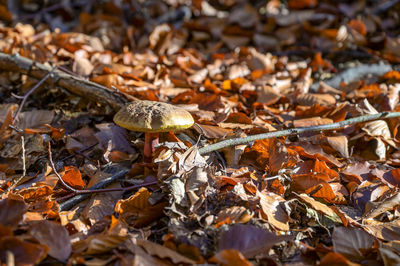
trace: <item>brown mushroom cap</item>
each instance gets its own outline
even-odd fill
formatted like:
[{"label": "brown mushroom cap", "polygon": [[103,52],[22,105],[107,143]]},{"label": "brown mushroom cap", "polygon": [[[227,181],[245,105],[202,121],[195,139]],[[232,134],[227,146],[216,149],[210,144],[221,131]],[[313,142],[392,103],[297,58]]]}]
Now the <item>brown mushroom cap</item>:
[{"label": "brown mushroom cap", "polygon": [[118,125],[132,131],[149,132],[163,132],[180,130],[188,128],[193,125],[194,121],[190,113],[183,109],[166,103],[151,101],[134,101],[121,108],[114,117],[114,122]]}]

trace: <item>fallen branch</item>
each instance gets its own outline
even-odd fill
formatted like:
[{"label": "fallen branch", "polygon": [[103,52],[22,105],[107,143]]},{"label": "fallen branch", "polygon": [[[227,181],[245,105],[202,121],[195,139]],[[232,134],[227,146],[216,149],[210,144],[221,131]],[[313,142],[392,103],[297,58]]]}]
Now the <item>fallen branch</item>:
[{"label": "fallen branch", "polygon": [[[104,179],[95,185],[90,188],[90,190],[96,190],[101,189],[124,177],[129,171],[128,169],[124,169],[109,177]],[[65,211],[70,209],[77,204],[87,199],[92,195],[90,194],[80,194],[60,204],[59,205],[59,211]]]},{"label": "fallen branch", "polygon": [[[392,70],[391,65],[385,64],[371,64],[369,65],[362,65],[350,68],[343,71],[334,77],[330,79],[323,81],[328,85],[334,88],[339,88],[342,82],[347,83],[356,82],[354,81],[362,80],[365,76],[371,75],[380,76]],[[320,86],[320,82],[316,82],[311,85],[310,91],[316,92]]]},{"label": "fallen branch", "polygon": [[49,76],[46,80],[47,83],[60,87],[69,91],[70,92],[97,102],[109,105],[115,110],[119,110],[127,101],[124,97],[101,85],[63,72],[59,70],[54,70],[54,72],[49,75],[52,69],[51,67],[31,60],[27,58],[23,57],[18,54],[11,55],[2,53],[0,53],[0,69],[6,71],[12,71],[21,73],[40,80],[44,79],[48,74]]},{"label": "fallen branch", "polygon": [[84,200],[90,197],[91,194],[98,193],[113,192],[120,191],[125,192],[129,191],[146,186],[157,184],[157,181],[148,182],[136,185],[126,187],[118,188],[102,188],[107,186],[126,175],[130,170],[126,169],[120,171],[114,175],[101,181],[89,189],[83,190],[79,190],[75,189],[67,184],[63,179],[56,169],[55,165],[52,158],[51,146],[49,141],[48,148],[50,165],[53,171],[64,188],[72,193],[72,198],[59,205],[59,211],[67,210],[71,208],[75,205]]},{"label": "fallen branch", "polygon": [[371,114],[348,119],[340,122],[333,123],[322,125],[308,127],[285,129],[287,130],[276,131],[254,135],[242,138],[235,138],[226,140],[200,148],[198,152],[202,155],[231,146],[237,146],[235,145],[246,144],[258,140],[299,134],[307,132],[323,131],[341,128],[348,125],[360,123],[374,120],[391,118],[400,117],[400,112],[382,112],[384,113]]},{"label": "fallen branch", "polygon": [[23,96],[18,96],[18,98],[22,99],[22,100],[14,116],[14,123],[18,120],[19,116],[20,113],[29,96],[39,87],[49,78],[54,71],[55,71],[56,67],[55,67],[53,68],[52,68],[50,72],[49,72],[37,83]]}]

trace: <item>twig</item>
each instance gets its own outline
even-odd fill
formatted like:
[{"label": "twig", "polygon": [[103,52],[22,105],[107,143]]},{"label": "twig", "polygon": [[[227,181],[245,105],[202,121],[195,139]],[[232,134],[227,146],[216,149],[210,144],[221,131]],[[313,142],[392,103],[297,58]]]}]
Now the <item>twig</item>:
[{"label": "twig", "polygon": [[8,250],[6,252],[6,266],[15,266],[15,258],[14,253]]},{"label": "twig", "polygon": [[322,125],[307,127],[297,128],[293,128],[285,130],[271,132],[254,135],[242,138],[235,138],[226,140],[200,148],[199,152],[201,155],[209,153],[226,147],[249,143],[258,140],[291,135],[304,133],[305,132],[310,132],[330,130],[334,129],[338,129],[348,125],[370,121],[380,119],[384,119],[391,118],[400,117],[400,112],[382,112],[384,113],[371,114],[348,119],[340,122],[333,123]]},{"label": "twig", "polygon": [[48,145],[48,149],[50,165],[53,171],[65,189],[75,194],[75,195],[86,194],[100,193],[107,192],[123,191],[123,192],[131,190],[142,186],[156,184],[156,182],[149,182],[149,183],[132,186],[127,187],[123,188],[117,188],[99,189],[79,190],[75,189],[67,184],[62,178],[61,176],[56,169],[55,165],[52,158],[51,145],[49,141]]},{"label": "twig", "polygon": [[97,145],[99,143],[97,142],[94,144],[90,145],[90,146],[85,148],[78,151],[74,151],[74,153],[66,157],[65,157],[59,161],[63,161],[62,162],[67,160],[77,155],[81,155],[84,156],[83,152],[85,152],[91,149]]},{"label": "twig", "polygon": [[133,190],[142,187],[157,184],[157,181],[154,181],[136,185],[120,188],[108,188],[102,189],[102,187],[109,185],[129,172],[129,170],[125,169],[112,176],[101,181],[89,189],[85,190],[78,190],[73,188],[66,183],[56,169],[52,157],[51,146],[49,141],[48,147],[49,157],[50,164],[53,171],[61,183],[68,191],[72,192],[72,196],[76,195],[75,197],[61,204],[60,205],[60,211],[67,210],[78,203],[88,198],[92,194],[96,193],[113,192],[120,191],[125,192]]},{"label": "twig", "polygon": [[31,94],[47,80],[55,70],[58,67],[53,67],[49,73],[48,73],[37,83],[23,96],[17,96],[19,97],[17,98],[22,97],[22,100],[14,116],[14,121],[18,121],[18,117],[26,101]]},{"label": "twig", "polygon": [[[91,193],[95,193],[102,190],[101,189],[101,188],[109,185],[126,175],[129,171],[128,169],[125,169],[118,172],[112,176],[101,181],[95,185],[90,188]],[[90,194],[80,194],[64,202],[59,205],[59,211],[63,211],[71,209],[72,207],[90,197]],[[157,181],[152,181],[154,182],[149,182],[124,188],[120,188],[112,189],[115,191],[122,191],[124,192],[147,186],[153,185],[157,183]]]},{"label": "twig", "polygon": [[22,153],[23,171],[23,176],[27,175],[26,174],[26,162],[25,149],[24,140],[24,136],[21,136]]},{"label": "twig", "polygon": [[[125,98],[115,94],[110,89],[98,84],[63,72],[59,70],[54,70],[53,74],[47,78],[46,82],[62,88],[70,92],[97,102],[109,105],[115,110],[119,110],[127,101]],[[6,71],[13,71],[21,73],[40,80],[50,72],[52,68],[41,63],[35,62],[30,59],[23,57],[18,54],[11,55],[3,53],[0,53],[0,69]]]},{"label": "twig", "polygon": [[323,188],[323,185],[322,184],[318,184],[317,187],[315,187],[312,191],[308,193],[308,196],[312,196],[311,197]]}]

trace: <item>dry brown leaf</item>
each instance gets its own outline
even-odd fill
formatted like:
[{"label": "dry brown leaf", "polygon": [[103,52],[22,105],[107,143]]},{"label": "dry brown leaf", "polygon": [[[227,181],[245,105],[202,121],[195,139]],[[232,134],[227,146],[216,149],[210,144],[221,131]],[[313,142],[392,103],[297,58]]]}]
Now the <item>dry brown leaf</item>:
[{"label": "dry brown leaf", "polygon": [[326,139],[329,145],[335,150],[340,153],[340,155],[344,157],[345,158],[349,158],[348,143],[348,141],[347,136],[341,135],[343,136],[327,136]]},{"label": "dry brown leaf", "polygon": [[341,254],[340,253],[330,252],[323,257],[319,265],[328,266],[336,265],[349,266],[358,266],[361,264],[351,262],[351,261]]},{"label": "dry brown leaf", "polygon": [[331,208],[324,204],[320,202],[315,200],[311,197],[306,194],[299,194],[298,196],[300,199],[308,204],[314,209],[335,220],[339,220],[339,218],[335,212]]},{"label": "dry brown leaf", "polygon": [[287,214],[280,204],[285,201],[282,197],[270,192],[265,192],[265,193],[257,191],[257,195],[260,199],[260,203],[261,209],[267,220],[269,224],[270,224],[274,227],[279,230],[288,231],[289,229],[289,218]]},{"label": "dry brown leaf", "polygon": [[238,250],[234,249],[224,249],[226,250],[222,250],[217,253],[211,258],[208,260],[212,263],[215,263],[222,266],[252,266],[253,264],[248,261]]},{"label": "dry brown leaf", "polygon": [[282,241],[289,241],[293,239],[293,236],[285,235],[279,236],[265,230],[261,228],[251,225],[232,225],[227,231],[223,232],[219,240],[218,245],[218,251],[235,249],[241,252],[245,258],[251,258],[259,254],[265,253],[276,244]]},{"label": "dry brown leaf", "polygon": [[72,68],[72,70],[80,76],[86,77],[90,75],[92,72],[94,68],[94,67],[90,61],[86,58],[78,56],[75,56],[75,59]]},{"label": "dry brown leaf", "polygon": [[171,260],[174,264],[181,264],[181,263],[193,265],[196,262],[180,254],[175,251],[163,246],[146,240],[140,239],[136,239],[136,244],[141,247],[149,254],[153,256],[156,256],[163,259],[167,258]]},{"label": "dry brown leaf", "polygon": [[333,105],[337,102],[336,101],[335,97],[330,94],[316,94],[306,93],[308,94],[303,94],[296,97],[296,101],[301,105],[307,106],[311,106],[317,104],[321,105],[322,106],[328,106]]},{"label": "dry brown leaf", "polygon": [[223,210],[218,213],[216,221],[217,224],[224,223],[246,223],[252,218],[254,214],[250,213],[245,207],[241,206],[234,206]]},{"label": "dry brown leaf", "polygon": [[396,241],[400,240],[400,220],[398,219],[392,222],[384,223],[382,223],[377,222],[374,224],[368,224],[363,226],[364,229],[372,235],[382,240],[387,241]]},{"label": "dry brown leaf", "polygon": [[8,236],[0,238],[0,261],[5,262],[7,261],[7,251],[13,253],[15,261],[15,265],[33,265],[37,264],[47,256],[47,252],[48,248],[43,245],[20,240],[19,238],[11,236]]},{"label": "dry brown leaf", "polygon": [[126,200],[119,200],[115,207],[115,211],[121,216],[119,216],[121,220],[130,225],[139,228],[147,225],[154,221],[163,216],[163,210],[166,205],[166,202],[162,202],[152,205],[148,202],[151,194],[146,188],[141,188],[140,190]]},{"label": "dry brown leaf", "polygon": [[[93,196],[89,201],[83,210],[82,215],[91,225],[95,224],[105,217],[114,213],[114,207],[118,200],[122,196],[123,192],[118,192],[106,193],[99,193]],[[120,184],[114,184],[108,187],[111,188],[121,188]]]},{"label": "dry brown leaf", "polygon": [[42,221],[33,221],[29,223],[30,227],[30,234],[37,239],[40,243],[49,247],[48,254],[58,260],[63,261],[67,261],[70,255],[72,250],[68,231],[63,226],[56,223],[49,221],[46,220]]},{"label": "dry brown leaf", "polygon": [[258,94],[257,102],[263,103],[267,105],[270,105],[275,103],[279,101],[279,100],[282,96],[276,87],[268,85],[264,85],[259,89]]},{"label": "dry brown leaf", "polygon": [[20,221],[22,221],[23,216],[27,211],[29,206],[25,204],[23,200],[20,200],[7,198],[0,201],[0,224],[4,226],[12,227],[16,227]]},{"label": "dry brown leaf", "polygon": [[207,138],[221,139],[225,137],[232,132],[232,130],[215,126],[199,124],[198,126],[194,126],[194,128],[198,133],[203,135]]},{"label": "dry brown leaf", "polygon": [[94,234],[96,235],[91,235],[85,239],[73,243],[72,245],[74,253],[77,253],[89,255],[103,254],[112,250],[121,244],[129,238],[126,236],[110,235]]},{"label": "dry brown leaf", "polygon": [[321,125],[332,123],[333,123],[333,120],[329,118],[313,117],[309,118],[299,119],[297,119],[293,121],[293,126],[296,127],[307,127]]},{"label": "dry brown leaf", "polygon": [[371,248],[375,240],[375,238],[362,229],[358,228],[342,227],[336,227],[333,232],[332,237],[334,251],[343,255],[352,260],[360,260],[364,259],[366,254],[362,253]]}]

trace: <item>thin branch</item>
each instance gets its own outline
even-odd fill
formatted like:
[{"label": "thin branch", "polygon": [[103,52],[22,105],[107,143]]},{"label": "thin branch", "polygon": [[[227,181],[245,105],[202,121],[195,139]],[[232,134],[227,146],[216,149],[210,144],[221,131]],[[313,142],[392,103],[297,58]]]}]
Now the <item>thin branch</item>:
[{"label": "thin branch", "polygon": [[140,187],[145,185],[149,185],[156,184],[156,182],[150,182],[146,184],[142,184],[123,188],[116,188],[100,189],[92,190],[94,189],[84,190],[79,190],[75,189],[67,184],[63,179],[56,169],[55,165],[52,158],[51,145],[49,141],[48,145],[48,149],[50,165],[53,171],[56,175],[63,187],[76,195],[83,194],[88,194],[99,193],[108,192],[123,191],[123,192],[135,189],[135,188]]},{"label": "thin branch", "polygon": [[[18,121],[18,117],[26,101],[31,94],[47,80],[56,69],[58,67],[53,67],[55,68],[52,68],[50,72],[49,72],[37,83],[23,96],[22,95],[22,100],[14,116],[14,121]],[[21,97],[20,95],[19,97]]]},{"label": "thin branch", "polygon": [[56,169],[55,165],[53,161],[52,156],[51,145],[49,141],[48,143],[48,147],[49,159],[51,167],[53,171],[59,180],[63,187],[69,191],[73,192],[75,194],[81,194],[83,190],[77,190],[67,184],[63,179]]},{"label": "thin branch", "polygon": [[24,136],[21,136],[22,153],[22,157],[23,169],[23,175],[21,176],[25,176],[26,174],[26,160],[25,151]]},{"label": "thin branch", "polygon": [[98,143],[97,141],[96,143],[89,146],[85,148],[78,151],[73,151],[74,153],[66,157],[65,157],[59,161],[63,161],[62,162],[72,158],[77,155],[81,155],[84,156],[84,154],[83,153],[91,149],[97,145]]},{"label": "thin branch", "polygon": [[[121,178],[125,176],[129,171],[128,169],[125,169],[118,172],[112,176],[105,179],[104,179],[95,185],[90,188],[90,192],[95,193],[101,191],[103,187],[107,186],[111,184]],[[70,209],[77,204],[85,200],[90,197],[90,194],[80,194],[64,202],[59,205],[59,211],[65,211]],[[116,188],[112,190],[116,191],[120,191],[124,192],[136,189],[143,187],[152,185],[157,184],[157,181],[151,181],[153,182],[149,182],[124,188]]]},{"label": "thin branch", "polygon": [[[330,79],[323,81],[328,85],[335,88],[339,88],[342,82],[349,83],[360,80],[369,75],[380,76],[392,70],[392,66],[387,64],[365,64],[358,66],[346,69],[334,77]],[[320,86],[320,82],[316,82],[311,85],[310,90],[316,92]]]},{"label": "thin branch", "polygon": [[61,176],[56,169],[52,157],[51,146],[49,141],[48,147],[49,157],[50,164],[53,171],[63,186],[65,188],[72,193],[73,198],[61,204],[60,205],[60,211],[67,210],[71,208],[78,203],[88,198],[92,194],[97,193],[112,192],[121,191],[124,193],[141,187],[153,185],[157,184],[157,181],[154,181],[126,187],[118,188],[101,188],[108,185],[121,178],[127,174],[130,170],[125,169],[112,176],[101,181],[97,184],[87,190],[77,190],[70,186],[63,180]]},{"label": "thin branch", "polygon": [[400,117],[400,112],[382,112],[384,113],[371,114],[348,119],[340,122],[333,123],[322,125],[307,127],[286,129],[286,130],[277,131],[254,135],[242,138],[235,138],[226,140],[200,148],[199,152],[201,155],[209,153],[226,147],[249,143],[258,140],[279,137],[299,134],[307,132],[324,131],[328,130],[339,129],[345,126],[374,120],[392,118]]}]

